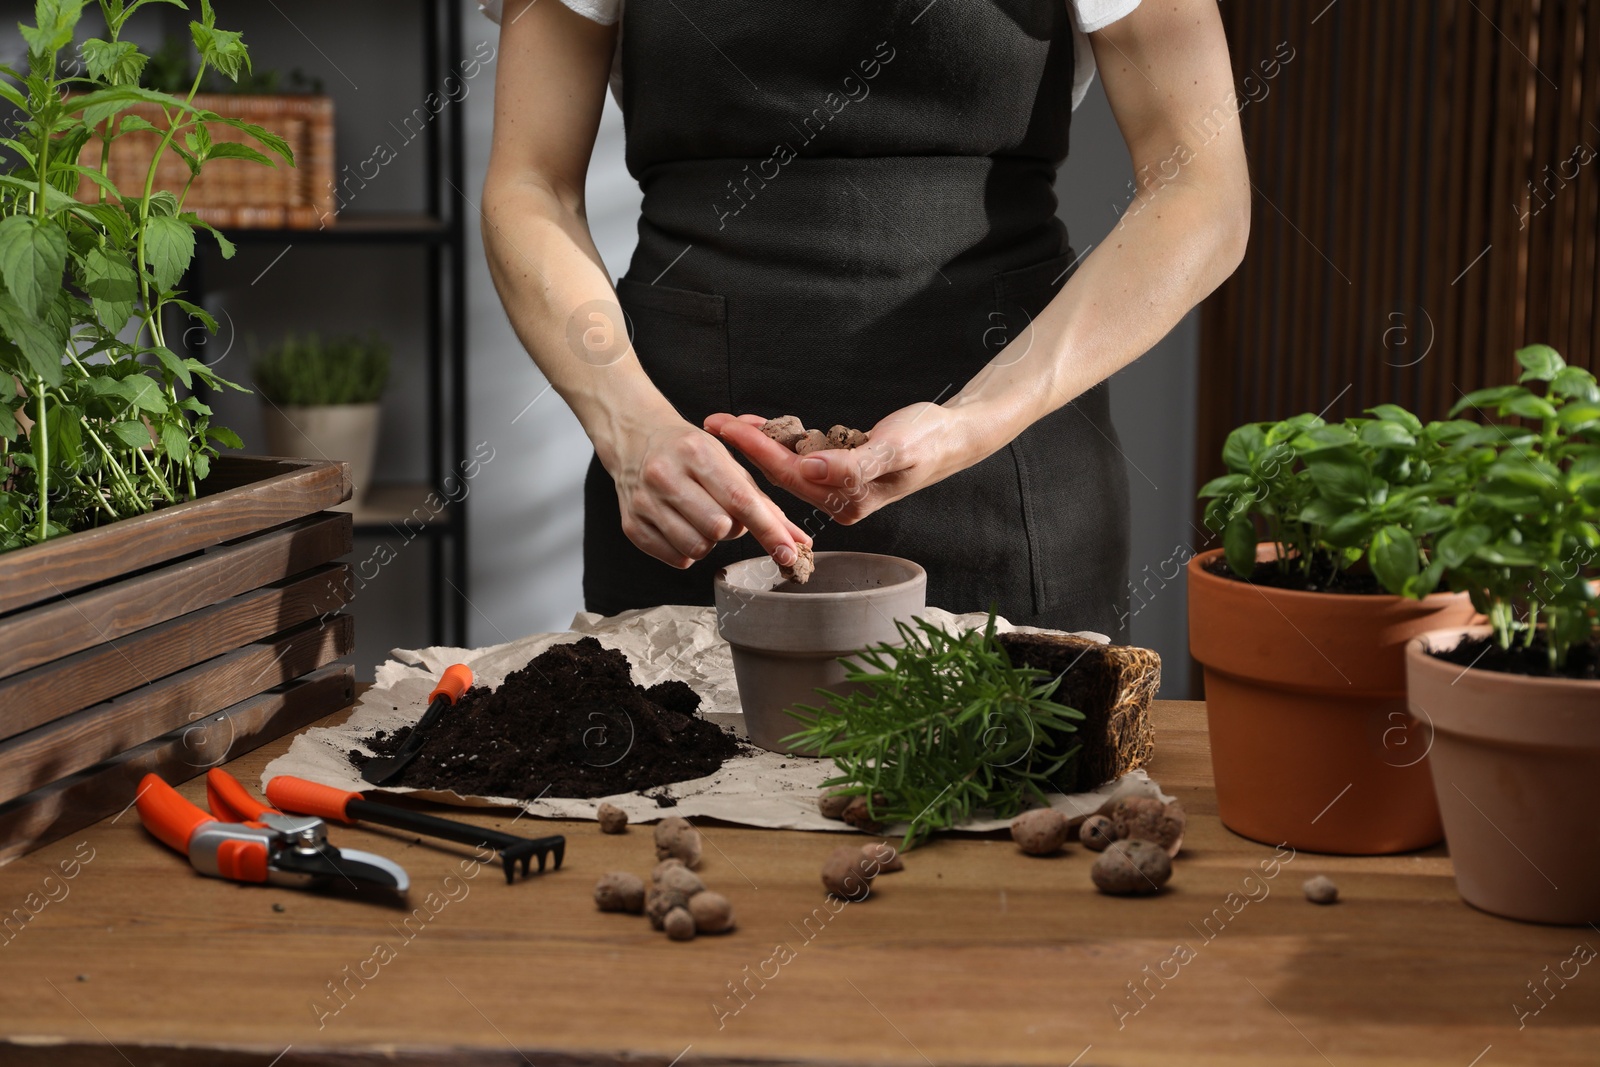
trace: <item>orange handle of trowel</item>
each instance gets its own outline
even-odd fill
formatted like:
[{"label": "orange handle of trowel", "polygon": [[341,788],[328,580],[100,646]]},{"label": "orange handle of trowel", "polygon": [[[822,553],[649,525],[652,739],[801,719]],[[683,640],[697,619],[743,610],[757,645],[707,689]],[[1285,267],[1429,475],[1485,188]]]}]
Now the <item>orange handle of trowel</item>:
[{"label": "orange handle of trowel", "polygon": [[453,706],[472,684],[474,679],[473,671],[464,664],[458,663],[447,668],[437,685],[429,695],[428,701],[430,705],[438,698],[445,697]]}]

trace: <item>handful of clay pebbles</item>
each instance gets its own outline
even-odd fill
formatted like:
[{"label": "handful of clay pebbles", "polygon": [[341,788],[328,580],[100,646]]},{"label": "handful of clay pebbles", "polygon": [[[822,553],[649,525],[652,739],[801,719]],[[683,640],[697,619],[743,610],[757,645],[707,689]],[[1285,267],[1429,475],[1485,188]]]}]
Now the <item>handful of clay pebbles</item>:
[{"label": "handful of clay pebbles", "polygon": [[599,879],[593,893],[598,910],[644,914],[654,929],[664,931],[671,940],[688,941],[698,935],[731,932],[736,926],[731,904],[724,895],[710,890],[692,868],[699,864],[702,853],[702,837],[684,818],[670,817],[657,824],[654,833],[657,863],[652,872],[650,886],[631,872],[608,872]]}]

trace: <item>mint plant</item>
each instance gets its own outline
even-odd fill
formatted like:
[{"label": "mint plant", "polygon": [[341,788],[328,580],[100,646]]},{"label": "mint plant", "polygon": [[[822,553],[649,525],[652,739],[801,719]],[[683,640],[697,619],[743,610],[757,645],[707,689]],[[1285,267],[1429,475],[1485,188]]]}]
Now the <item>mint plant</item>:
[{"label": "mint plant", "polygon": [[1542,636],[1551,671],[1559,670],[1575,647],[1600,641],[1600,604],[1590,584],[1600,570],[1600,391],[1593,373],[1567,364],[1553,348],[1540,344],[1519,349],[1515,355],[1523,370],[1518,383],[1475,391],[1456,404],[1452,415],[1474,408],[1502,418],[1519,417],[1523,425],[1481,425],[1456,440],[1460,467],[1471,474],[1456,498],[1446,533],[1438,539],[1439,560],[1451,589],[1468,592],[1476,609],[1488,618],[1500,648],[1509,650],[1518,639],[1529,648]]},{"label": "mint plant", "polygon": [[[156,92],[137,84],[149,58],[121,34],[139,9],[158,2],[188,9],[181,0],[98,0],[107,33],[76,41],[87,0],[37,0],[34,24],[19,27],[29,50],[26,73],[0,65],[0,96],[15,109],[5,168],[0,174],[0,380],[14,383],[0,400],[0,551],[144,512],[194,496],[220,446],[240,447],[236,434],[210,423],[211,409],[188,392],[197,380],[213,388],[234,387],[197,359],[181,357],[169,347],[164,321],[170,309],[195,317],[214,333],[217,322],[175,288],[195,255],[197,229],[208,230],[226,258],[235,250],[225,237],[183,207],[188,188],[211,159],[234,158],[274,166],[269,154],[293,165],[288,143],[263,128],[195,107],[192,100],[208,71],[234,80],[251,67],[240,33],[218,29],[210,0],[200,0],[198,17],[188,27],[200,63],[186,96]],[[107,175],[118,138],[136,131],[154,132],[160,138],[140,189],[119,190]],[[168,151],[182,157],[191,176],[181,189],[155,189],[157,165]],[[241,129],[260,146],[213,141],[209,129],[220,124]],[[159,107],[160,124],[126,112],[137,103]],[[85,166],[79,156],[92,141],[99,146],[97,165]]]},{"label": "mint plant", "polygon": [[[1363,563],[1386,591],[1408,595],[1430,583],[1428,568],[1435,566],[1431,541],[1448,528],[1452,511],[1441,502],[1451,497],[1464,473],[1451,459],[1454,442],[1479,427],[1470,421],[1454,420],[1426,424],[1396,404],[1369,409],[1367,416],[1331,425],[1317,415],[1303,414],[1275,423],[1245,424],[1229,434],[1222,454],[1228,473],[1207,483],[1198,494],[1208,501],[1203,519],[1210,530],[1222,533],[1226,562],[1237,576],[1248,580],[1255,571],[1258,540],[1274,542],[1280,566],[1296,574],[1306,589],[1328,589],[1353,568]],[[1435,568],[1430,580],[1437,585],[1439,574]]]}]

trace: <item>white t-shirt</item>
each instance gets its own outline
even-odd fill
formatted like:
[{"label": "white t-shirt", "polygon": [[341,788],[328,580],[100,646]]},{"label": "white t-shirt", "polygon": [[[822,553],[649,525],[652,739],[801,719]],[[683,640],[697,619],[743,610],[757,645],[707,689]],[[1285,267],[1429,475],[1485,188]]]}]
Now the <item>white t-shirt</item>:
[{"label": "white t-shirt", "polygon": [[[1074,80],[1072,94],[1072,107],[1076,109],[1086,94],[1097,68],[1086,34],[1100,30],[1130,13],[1139,5],[1140,0],[1061,0],[1067,4],[1074,21]],[[614,24],[620,17],[623,0],[560,0],[570,9],[603,25]],[[610,80],[611,89],[620,104],[621,98],[621,63],[619,34],[618,50],[614,57]],[[499,23],[503,0],[483,0],[479,8],[493,21]]]}]

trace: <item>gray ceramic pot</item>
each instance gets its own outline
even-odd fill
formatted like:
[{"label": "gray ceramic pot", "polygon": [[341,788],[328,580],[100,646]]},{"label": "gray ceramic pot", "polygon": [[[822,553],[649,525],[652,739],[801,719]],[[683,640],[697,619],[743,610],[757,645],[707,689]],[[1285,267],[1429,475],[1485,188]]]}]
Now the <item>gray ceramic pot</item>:
[{"label": "gray ceramic pot", "polygon": [[838,658],[873,644],[900,641],[895,621],[908,621],[925,608],[926,574],[921,566],[899,557],[855,552],[817,552],[815,572],[804,586],[783,580],[771,558],[764,556],[735,563],[718,571],[714,584],[719,634],[730,643],[740,699],[750,742],[770,750],[812,756],[786,748],[781,739],[803,727],[803,722],[787,712],[795,704],[819,705],[825,700],[816,689],[846,692],[845,667]]}]

